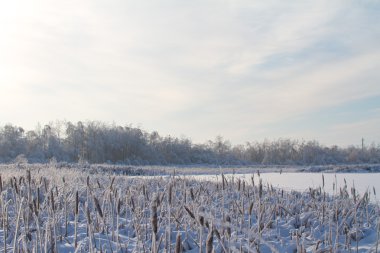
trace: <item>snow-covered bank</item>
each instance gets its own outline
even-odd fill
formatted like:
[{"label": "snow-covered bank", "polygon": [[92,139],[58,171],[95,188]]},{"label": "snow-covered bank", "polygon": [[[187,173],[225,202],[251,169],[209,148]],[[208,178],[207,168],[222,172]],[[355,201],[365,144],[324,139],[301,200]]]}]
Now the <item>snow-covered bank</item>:
[{"label": "snow-covered bank", "polygon": [[330,173],[380,173],[380,164],[345,164],[343,165],[319,165],[311,166],[289,165],[262,165],[240,166],[216,165],[212,166],[210,165],[199,165],[177,166],[131,166],[128,168],[139,168],[144,174],[169,174],[195,175],[206,174],[219,174],[222,172],[226,174],[242,174],[255,173],[258,171],[261,173],[288,172],[319,173],[317,172]]},{"label": "snow-covered bank", "polygon": [[67,163],[53,163],[37,164],[20,163],[10,164],[0,164],[0,170],[26,168],[37,169],[42,169],[52,167],[60,169],[69,169],[73,171],[85,172],[92,174],[130,175],[134,176],[139,175],[171,175],[175,174],[180,175],[186,175],[219,174],[222,172],[225,174],[246,174],[259,172],[261,173],[288,172],[319,173],[317,172],[330,173],[380,173],[380,164],[357,164],[335,165],[298,166],[296,165],[262,165],[240,166],[216,165],[197,165],[165,166],[152,166],[148,165],[144,166],[124,165],[100,164],[89,164]]}]

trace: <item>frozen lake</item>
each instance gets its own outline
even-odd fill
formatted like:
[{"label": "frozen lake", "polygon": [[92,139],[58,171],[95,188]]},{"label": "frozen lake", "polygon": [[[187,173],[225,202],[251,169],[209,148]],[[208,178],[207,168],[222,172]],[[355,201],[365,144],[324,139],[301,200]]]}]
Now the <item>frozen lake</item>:
[{"label": "frozen lake", "polygon": [[[373,188],[375,188],[377,201],[380,201],[380,173],[327,173],[323,174],[325,183],[325,191],[331,194],[335,194],[336,189],[339,195],[339,188],[343,188],[345,184],[344,181],[346,179],[348,192],[350,193],[352,186],[355,186],[356,190],[362,195],[365,191],[370,190],[371,199],[374,200]],[[285,190],[290,190],[305,191],[309,189],[309,187],[316,188],[323,185],[322,173],[298,173],[261,173],[260,176],[265,187],[268,183],[273,185],[275,187],[281,188]],[[202,180],[221,180],[221,175],[196,175],[192,177]],[[228,177],[240,178],[250,183],[252,174],[225,174]],[[254,175],[255,184],[259,183],[259,178],[256,172]],[[334,192],[334,184],[337,183],[337,189],[336,186]]]}]

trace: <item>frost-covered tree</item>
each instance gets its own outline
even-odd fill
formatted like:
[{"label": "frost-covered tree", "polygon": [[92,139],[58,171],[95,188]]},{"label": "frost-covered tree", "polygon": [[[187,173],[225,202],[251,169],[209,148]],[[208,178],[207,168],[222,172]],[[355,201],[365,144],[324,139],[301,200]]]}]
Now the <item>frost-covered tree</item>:
[{"label": "frost-covered tree", "polygon": [[1,157],[3,161],[8,161],[14,159],[17,155],[22,154],[24,154],[26,150],[25,151],[26,144],[24,136],[24,129],[22,128],[8,124],[6,125],[0,129],[0,151]]},{"label": "frost-covered tree", "polygon": [[246,144],[233,146],[229,141],[220,136],[205,143],[194,143],[187,137],[160,136],[158,132],[148,132],[132,125],[120,126],[97,121],[79,122],[75,123],[63,121],[49,123],[43,126],[38,125],[35,130],[24,131],[22,127],[15,126],[8,124],[0,128],[0,162],[11,162],[22,153],[29,162],[47,162],[52,159],[69,162],[110,163],[139,164],[213,164],[217,165],[230,164],[286,164],[291,165],[295,164],[302,165],[352,163],[380,163],[380,146],[375,144],[369,146],[359,147],[351,146],[347,148],[342,148],[337,146],[327,147],[322,145],[316,141],[303,141],[284,139],[247,142]]}]

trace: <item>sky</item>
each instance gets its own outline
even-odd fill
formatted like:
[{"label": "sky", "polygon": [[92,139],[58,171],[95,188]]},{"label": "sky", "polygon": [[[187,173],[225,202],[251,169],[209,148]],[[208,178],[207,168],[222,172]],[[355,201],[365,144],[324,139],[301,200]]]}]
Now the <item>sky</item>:
[{"label": "sky", "polygon": [[164,0],[157,1],[41,0],[15,0],[0,2],[0,126],[10,123],[32,130],[39,123],[43,124],[56,120],[81,121],[94,120],[124,125],[131,124],[149,131],[157,131],[162,135],[185,136],[199,144],[220,135],[234,144],[243,144],[248,141],[274,140],[280,138],[316,140],[325,145],[361,145],[361,137],[368,144],[380,141],[380,2],[373,0],[296,0],[292,1],[274,0],[204,0],[200,1]]}]

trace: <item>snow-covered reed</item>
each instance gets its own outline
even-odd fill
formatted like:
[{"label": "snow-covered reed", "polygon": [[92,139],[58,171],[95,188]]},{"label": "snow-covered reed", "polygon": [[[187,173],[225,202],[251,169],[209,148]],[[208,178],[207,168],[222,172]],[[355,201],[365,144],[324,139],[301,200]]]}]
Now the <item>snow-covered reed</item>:
[{"label": "snow-covered reed", "polygon": [[9,167],[1,171],[0,184],[1,195],[0,202],[0,252],[180,252],[356,252],[377,252],[379,236],[379,206],[369,200],[375,191],[360,193],[354,188],[349,189],[345,186],[336,190],[336,195],[330,195],[325,192],[324,185],[304,192],[286,191],[263,184],[261,180],[253,180],[261,174],[253,174],[250,182],[222,175],[216,181],[196,180],[189,176],[174,175],[167,177],[130,177],[126,175],[114,175],[89,171],[50,167],[25,166],[23,168]]}]

